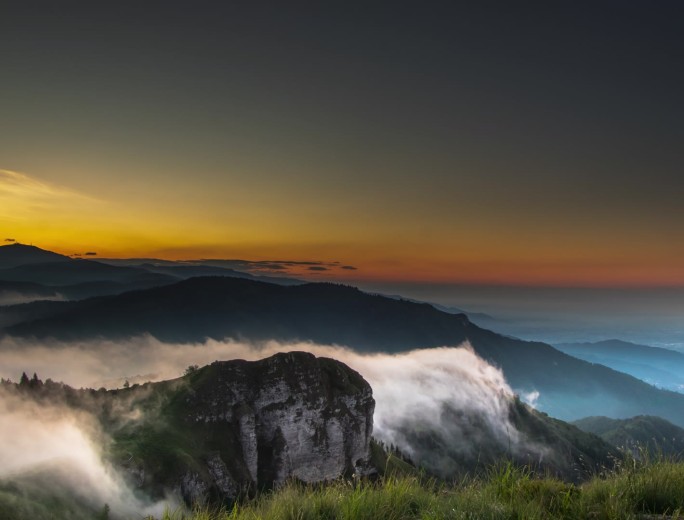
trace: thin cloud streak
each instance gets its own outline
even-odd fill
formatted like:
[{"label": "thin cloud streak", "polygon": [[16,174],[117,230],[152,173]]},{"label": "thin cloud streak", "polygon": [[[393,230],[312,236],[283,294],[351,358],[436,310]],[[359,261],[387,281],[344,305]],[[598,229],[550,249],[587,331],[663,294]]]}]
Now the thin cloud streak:
[{"label": "thin cloud streak", "polygon": [[65,187],[45,182],[20,172],[0,168],[0,217],[16,221],[20,217],[33,216],[36,210],[61,210],[69,205],[101,203],[102,201],[87,195]]}]

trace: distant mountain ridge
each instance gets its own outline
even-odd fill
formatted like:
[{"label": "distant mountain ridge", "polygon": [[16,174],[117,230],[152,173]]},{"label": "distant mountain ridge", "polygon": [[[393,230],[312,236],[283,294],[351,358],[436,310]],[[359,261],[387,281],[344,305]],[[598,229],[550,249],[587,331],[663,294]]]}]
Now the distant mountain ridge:
[{"label": "distant mountain ridge", "polygon": [[619,340],[607,340],[593,343],[565,343],[553,345],[559,350],[575,357],[591,362],[605,365],[643,380],[658,387],[676,391],[684,392],[684,353],[662,348],[636,344]]},{"label": "distant mountain ridge", "polygon": [[170,265],[158,265],[151,263],[144,263],[137,266],[151,272],[174,276],[176,279],[186,279],[194,277],[217,276],[223,276],[240,278],[261,281],[283,285],[298,285],[306,282],[294,278],[258,275],[235,270],[234,269],[201,264],[195,265],[190,264],[186,265],[182,264]]},{"label": "distant mountain ridge", "polygon": [[53,286],[70,285],[82,283],[107,282],[128,283],[149,280],[159,284],[177,280],[177,278],[158,273],[153,273],[137,267],[118,267],[92,260],[78,259],[69,259],[68,261],[48,262],[27,264],[0,270],[0,280],[30,282]]},{"label": "distant mountain ridge", "polygon": [[322,283],[298,285],[289,287],[238,278],[193,278],[160,287],[74,303],[60,310],[60,306],[51,306],[43,318],[16,324],[3,330],[8,335],[43,338],[54,337],[66,340],[97,338],[120,339],[148,333],[164,341],[196,343],[209,338],[247,340],[311,341],[322,344],[343,345],[365,352],[396,352],[425,347],[457,346],[467,341],[481,357],[501,368],[512,387],[521,394],[539,392],[537,406],[555,417],[573,420],[590,414],[623,417],[647,414],[659,415],[684,426],[684,395],[657,389],[628,375],[569,356],[543,343],[529,342],[502,336],[474,325],[464,315],[444,313],[427,304],[419,304],[365,293],[353,287]]},{"label": "distant mountain ridge", "polygon": [[76,259],[31,246],[14,244],[0,247],[0,305],[9,305],[45,299],[59,299],[76,300],[99,296],[120,294],[128,291],[155,287],[198,276],[225,276],[259,280],[284,285],[297,285],[305,282],[289,277],[256,275],[223,267],[186,262],[163,261],[154,259],[98,260],[80,258]]},{"label": "distant mountain ridge", "polygon": [[481,321],[492,322],[497,321],[494,317],[485,313],[473,312],[467,311],[456,307],[439,304],[432,302],[408,298],[400,295],[379,293],[380,296],[384,296],[388,298],[399,300],[404,300],[420,304],[428,304],[443,312],[451,314],[464,314],[472,321],[477,322]]}]

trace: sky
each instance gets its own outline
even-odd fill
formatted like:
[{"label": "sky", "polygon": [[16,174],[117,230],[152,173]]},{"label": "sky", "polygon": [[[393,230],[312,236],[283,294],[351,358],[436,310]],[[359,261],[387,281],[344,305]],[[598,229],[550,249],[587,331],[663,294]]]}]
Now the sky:
[{"label": "sky", "polygon": [[104,257],[208,258],[334,262],[358,268],[329,274],[339,279],[440,283],[586,286],[684,286],[684,180],[684,87],[684,6],[677,1],[507,2],[166,2],[4,2],[0,8],[0,232],[9,238],[67,254],[95,251]]}]

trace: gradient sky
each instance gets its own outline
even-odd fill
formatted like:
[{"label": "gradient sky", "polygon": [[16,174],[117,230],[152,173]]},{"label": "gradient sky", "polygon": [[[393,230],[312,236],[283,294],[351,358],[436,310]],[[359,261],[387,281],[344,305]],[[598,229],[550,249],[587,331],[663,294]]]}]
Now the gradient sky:
[{"label": "gradient sky", "polygon": [[0,229],[6,237],[69,254],[92,250],[109,257],[222,258],[314,260],[356,265],[353,279],[579,285],[684,285],[684,4],[678,1],[620,2],[151,2],[5,2],[0,8]]}]

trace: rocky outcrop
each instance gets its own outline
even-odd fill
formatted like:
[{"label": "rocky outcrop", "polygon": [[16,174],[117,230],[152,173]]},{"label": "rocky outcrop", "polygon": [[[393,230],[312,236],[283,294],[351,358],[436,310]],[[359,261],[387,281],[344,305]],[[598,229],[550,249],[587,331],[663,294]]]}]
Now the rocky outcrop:
[{"label": "rocky outcrop", "polygon": [[369,464],[374,402],[370,385],[356,372],[338,361],[302,352],[280,353],[263,360],[252,362],[238,360],[214,363],[192,374],[188,383],[176,398],[174,407],[181,411],[179,418],[188,434],[202,442],[203,462],[200,468],[189,469],[181,476],[179,488],[185,499],[191,502],[208,493],[229,498],[246,491],[277,486],[291,478],[310,483],[332,480],[342,476],[365,475],[373,471]]}]

